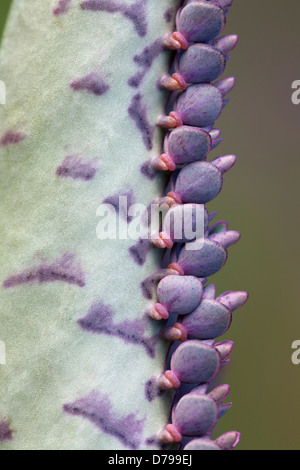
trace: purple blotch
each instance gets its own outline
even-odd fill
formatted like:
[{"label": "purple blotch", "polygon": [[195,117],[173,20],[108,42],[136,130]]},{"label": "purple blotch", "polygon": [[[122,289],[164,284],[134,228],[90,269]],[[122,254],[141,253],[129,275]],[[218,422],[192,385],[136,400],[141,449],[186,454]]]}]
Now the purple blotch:
[{"label": "purple blotch", "polygon": [[140,285],[142,292],[143,295],[146,299],[151,300],[153,297],[153,291],[154,287],[157,283],[157,275],[155,274],[148,276],[144,281],[142,281]]},{"label": "purple blotch", "polygon": [[157,383],[157,378],[152,378],[148,380],[145,385],[145,393],[146,399],[150,402],[151,402],[158,397],[162,396],[163,392],[158,386]]},{"label": "purple blotch", "polygon": [[[116,212],[120,214],[124,220],[126,220],[129,224],[132,220],[134,218],[128,215],[128,211],[129,207],[135,204],[135,199],[134,195],[133,190],[130,190],[130,191],[122,193],[117,193],[104,199],[102,202],[105,204],[109,204],[113,206],[115,208]],[[123,207],[120,203],[120,198],[126,198],[126,208],[125,206]]]},{"label": "purple blotch", "polygon": [[76,156],[67,156],[62,163],[56,170],[56,175],[65,178],[69,177],[75,179],[80,179],[86,181],[92,180],[94,178],[97,171],[97,164],[96,160],[86,161],[80,157]]},{"label": "purple blotch", "polygon": [[85,91],[96,96],[100,96],[106,93],[111,88],[104,80],[101,74],[95,72],[91,72],[91,73],[81,78],[75,79],[69,86],[75,91]]},{"label": "purple blotch", "polygon": [[21,285],[34,282],[43,283],[59,281],[83,287],[85,286],[85,278],[79,262],[75,260],[75,256],[72,254],[66,253],[56,260],[52,262],[43,259],[40,265],[11,276],[6,279],[3,283],[3,288],[12,288]]},{"label": "purple blotch", "polygon": [[137,243],[129,248],[129,252],[136,264],[140,265],[138,266],[143,266],[146,260],[147,256],[151,249],[153,245],[151,243],[148,239],[139,239]]},{"label": "purple blotch", "polygon": [[154,61],[160,54],[163,50],[162,40],[163,39],[159,38],[150,45],[145,47],[141,54],[135,55],[133,61],[139,66],[143,68],[143,70],[138,72],[133,76],[129,78],[128,83],[132,88],[138,88],[141,84],[145,76],[150,69]]},{"label": "purple blotch", "polygon": [[169,449],[169,444],[162,443],[162,442],[156,435],[153,436],[146,439],[145,443],[147,446],[151,446],[153,445],[157,447],[161,450]]},{"label": "purple blotch", "polygon": [[12,440],[12,430],[10,429],[10,425],[7,421],[1,420],[0,421],[0,442],[9,441],[7,440]]},{"label": "purple blotch", "polygon": [[128,85],[132,87],[133,88],[139,88],[146,74],[147,70],[148,69],[144,69],[141,71],[139,71],[134,75],[128,79]]},{"label": "purple blotch", "polygon": [[53,10],[53,14],[58,16],[66,13],[69,11],[72,0],[59,0],[58,4]]},{"label": "purple blotch", "polygon": [[118,337],[126,342],[142,346],[144,347],[147,353],[151,358],[155,358],[155,338],[148,338],[143,335],[147,324],[145,319],[127,320],[119,323],[115,323],[113,318],[114,314],[110,306],[98,301],[90,309],[87,315],[83,318],[78,320],[78,324],[85,330],[97,334],[104,334]]},{"label": "purple blotch", "polygon": [[65,404],[63,408],[65,412],[74,416],[80,416],[89,420],[105,433],[114,436],[126,446],[135,449],[139,449],[141,442],[141,437],[143,430],[145,419],[137,420],[134,414],[131,414],[120,418],[116,416],[112,408],[109,397],[96,391],[92,391],[90,394],[70,404]]},{"label": "purple blotch", "polygon": [[150,180],[152,180],[157,176],[158,172],[153,166],[150,159],[141,165],[140,170],[141,174]]},{"label": "purple blotch", "polygon": [[10,145],[14,145],[19,143],[25,140],[27,136],[23,133],[20,131],[16,131],[10,130],[3,134],[0,140],[0,147],[5,147]]},{"label": "purple blotch", "polygon": [[138,0],[131,5],[125,5],[115,0],[84,0],[81,4],[81,9],[85,10],[98,11],[105,11],[110,13],[119,12],[128,19],[133,22],[134,27],[137,33],[140,37],[144,37],[147,33],[147,29],[148,27],[146,19],[146,8],[147,0]]},{"label": "purple blotch", "polygon": [[128,113],[130,118],[134,120],[138,129],[141,133],[143,140],[145,146],[147,150],[151,150],[153,146],[152,141],[155,130],[155,126],[151,125],[148,120],[146,110],[146,106],[142,102],[142,96],[139,92],[138,94],[134,95],[132,99],[130,107],[128,109]]},{"label": "purple blotch", "polygon": [[164,13],[164,18],[167,23],[170,23],[173,19],[175,15],[176,8],[175,7],[171,7],[167,9]]}]

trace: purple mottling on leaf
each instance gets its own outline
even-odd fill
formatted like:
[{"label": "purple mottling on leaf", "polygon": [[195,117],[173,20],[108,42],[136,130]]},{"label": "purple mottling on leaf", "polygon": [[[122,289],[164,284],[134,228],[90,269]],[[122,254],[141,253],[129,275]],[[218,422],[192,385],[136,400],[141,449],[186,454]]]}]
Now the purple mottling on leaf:
[{"label": "purple mottling on leaf", "polygon": [[158,386],[157,383],[157,378],[155,377],[153,378],[148,380],[145,385],[145,393],[146,399],[150,402],[151,402],[158,397],[162,396],[163,392]]},{"label": "purple mottling on leaf", "polygon": [[43,259],[40,265],[13,275],[7,278],[3,283],[3,288],[12,288],[21,285],[34,282],[43,283],[59,281],[83,287],[85,286],[85,278],[79,262],[75,258],[73,254],[65,253],[59,258],[52,262]]},{"label": "purple mottling on leaf", "polygon": [[147,13],[146,10],[147,0],[138,0],[131,5],[126,5],[119,2],[115,0],[84,0],[80,5],[83,10],[100,11],[105,11],[111,13],[119,12],[125,17],[130,20],[133,24],[137,33],[140,37],[144,37],[147,33],[147,29],[148,27],[146,17]]},{"label": "purple mottling on leaf", "polygon": [[147,69],[143,69],[142,71],[139,71],[134,75],[128,79],[128,85],[132,87],[133,88],[139,88],[139,87],[143,81],[144,78],[147,72]]},{"label": "purple mottling on leaf", "polygon": [[85,91],[96,96],[100,96],[104,94],[109,91],[110,87],[104,80],[101,74],[95,72],[91,72],[91,73],[81,78],[75,79],[69,86],[75,91]]},{"label": "purple mottling on leaf", "polygon": [[141,174],[150,180],[152,180],[157,176],[158,172],[153,166],[150,159],[141,165],[140,170]]},{"label": "purple mottling on leaf", "polygon": [[156,435],[153,436],[146,439],[145,444],[148,446],[154,446],[161,450],[169,449],[169,444],[162,443],[162,442]]},{"label": "purple mottling on leaf", "polygon": [[53,14],[57,16],[60,15],[67,13],[69,11],[72,0],[59,0],[58,3],[58,4],[53,10]]},{"label": "purple mottling on leaf", "polygon": [[14,145],[20,143],[25,140],[27,136],[23,133],[19,131],[15,131],[11,130],[3,134],[0,140],[0,147],[5,147],[10,145]]},{"label": "purple mottling on leaf", "polygon": [[109,196],[102,201],[104,204],[108,204],[112,205],[115,209],[122,217],[125,220],[129,223],[132,221],[133,217],[129,216],[128,213],[128,208],[133,205],[135,204],[135,199],[134,195],[133,190],[130,190],[130,191],[122,193],[118,193],[111,196]]},{"label": "purple mottling on leaf", "polygon": [[167,23],[170,23],[173,19],[175,15],[176,9],[175,7],[171,7],[167,9],[164,13],[164,18]]},{"label": "purple mottling on leaf", "polygon": [[159,38],[158,39],[154,41],[151,45],[145,47],[143,51],[141,53],[134,56],[134,62],[140,66],[150,68],[154,61],[162,51],[163,49],[162,40],[163,39]]},{"label": "purple mottling on leaf", "polygon": [[74,416],[80,416],[89,420],[105,433],[113,436],[119,440],[125,446],[134,449],[139,449],[141,442],[141,436],[143,431],[145,419],[138,420],[133,413],[123,417],[118,417],[112,409],[112,407],[109,396],[100,393],[96,391],[92,391],[90,394],[70,404],[65,404],[63,408],[65,412]]},{"label": "purple mottling on leaf", "polygon": [[69,177],[75,179],[80,179],[86,181],[92,180],[94,178],[97,171],[97,161],[95,160],[90,161],[86,161],[80,157],[76,156],[67,156],[62,163],[56,170],[56,175],[65,178]]},{"label": "purple mottling on leaf", "polygon": [[147,117],[146,108],[142,101],[143,96],[139,93],[134,95],[132,99],[130,107],[128,109],[128,113],[131,119],[135,121],[136,126],[141,133],[143,140],[145,146],[147,150],[151,150],[153,146],[152,141],[155,130],[155,126],[152,126],[149,122]]},{"label": "purple mottling on leaf", "polygon": [[150,69],[154,61],[160,54],[163,50],[162,40],[163,39],[159,38],[150,45],[145,47],[141,54],[135,55],[133,61],[139,66],[143,68],[143,70],[138,72],[127,81],[129,85],[134,88],[138,88],[141,84],[145,76]]},{"label": "purple mottling on leaf", "polygon": [[148,276],[144,281],[142,281],[140,285],[143,295],[146,299],[151,300],[153,297],[153,289],[157,282],[157,275],[155,274]]},{"label": "purple mottling on leaf", "polygon": [[146,260],[148,254],[153,246],[149,240],[147,239],[139,239],[137,243],[129,248],[129,252],[136,264],[140,265],[138,266],[143,266]]},{"label": "purple mottling on leaf", "polygon": [[12,440],[12,432],[10,428],[10,426],[8,422],[3,420],[0,420],[0,442],[9,441],[7,440]]},{"label": "purple mottling on leaf", "polygon": [[104,334],[118,337],[126,342],[142,346],[144,347],[147,353],[151,358],[155,358],[155,338],[148,338],[143,335],[147,324],[145,319],[127,320],[119,323],[115,323],[113,317],[114,317],[114,313],[109,305],[104,304],[100,301],[97,301],[90,309],[86,317],[78,320],[78,324],[85,330],[98,334]]}]

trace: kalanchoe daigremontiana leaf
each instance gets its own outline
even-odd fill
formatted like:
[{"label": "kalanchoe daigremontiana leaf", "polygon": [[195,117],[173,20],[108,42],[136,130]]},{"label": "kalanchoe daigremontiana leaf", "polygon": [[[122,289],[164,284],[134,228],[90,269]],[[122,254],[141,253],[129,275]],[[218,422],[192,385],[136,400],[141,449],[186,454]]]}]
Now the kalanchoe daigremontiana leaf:
[{"label": "kalanchoe daigremontiana leaf", "polygon": [[[230,326],[232,313],[247,300],[245,292],[227,292],[217,297],[214,285],[205,285],[207,277],[217,272],[226,262],[228,248],[239,240],[239,232],[229,231],[226,221],[209,226],[214,214],[203,211],[203,236],[195,240],[176,234],[174,222],[187,208],[192,210],[183,225],[196,223],[196,209],[220,194],[224,174],[235,164],[235,156],[229,155],[206,161],[211,150],[221,143],[220,130],[213,125],[227,102],[224,98],[234,87],[234,78],[220,79],[230,53],[238,42],[235,35],[221,37],[232,0],[192,1],[160,0],[159,4],[149,0],[32,0],[29,9],[27,0],[14,0],[0,55],[0,78],[7,84],[7,104],[0,109],[0,145],[1,215],[3,224],[1,264],[1,340],[6,343],[7,363],[1,370],[0,449],[146,449],[193,438],[184,448],[188,450],[222,450],[234,448],[240,438],[237,432],[226,433],[215,441],[210,440],[211,430],[232,404],[221,404],[229,392],[227,384],[208,392],[208,384],[228,361],[233,345],[231,341],[215,342]],[[107,204],[129,228],[134,218],[120,203],[125,198],[129,204],[141,203],[147,206],[153,201],[165,202],[169,209],[157,240],[98,239],[99,204]],[[172,171],[169,185],[159,176],[160,171]],[[160,253],[153,245],[166,249],[160,268]],[[174,65],[169,71],[170,60],[177,49]],[[194,388],[187,395],[182,383]],[[169,320],[163,327],[153,320]],[[167,423],[173,402],[172,419]],[[165,89],[173,92],[169,99]]]}]

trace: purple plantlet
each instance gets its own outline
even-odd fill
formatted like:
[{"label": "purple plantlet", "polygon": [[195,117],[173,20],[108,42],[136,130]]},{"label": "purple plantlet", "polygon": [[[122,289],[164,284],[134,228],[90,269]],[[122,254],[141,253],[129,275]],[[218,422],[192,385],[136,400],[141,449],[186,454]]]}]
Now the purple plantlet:
[{"label": "purple plantlet", "polygon": [[182,79],[187,83],[192,84],[205,83],[209,83],[217,79],[224,72],[226,63],[224,54],[215,47],[205,44],[196,43],[190,46],[187,50],[183,52],[179,60],[176,72],[180,74]]},{"label": "purple plantlet", "polygon": [[137,33],[140,37],[144,37],[147,33],[147,29],[148,27],[146,17],[147,13],[146,8],[147,4],[147,0],[138,0],[131,5],[126,5],[114,0],[84,0],[80,5],[81,9],[85,10],[96,11],[104,11],[109,13],[113,13],[120,12],[121,14],[132,22]]},{"label": "purple plantlet", "polygon": [[[186,338],[190,338],[202,340],[216,338],[224,334],[230,326],[232,318],[232,313],[225,305],[221,304],[215,300],[203,299],[198,307],[191,313],[183,318],[180,323],[175,324],[164,332],[164,337],[171,339],[173,336],[177,340],[185,340]],[[181,335],[179,338],[179,331]]]},{"label": "purple plantlet", "polygon": [[248,293],[239,291],[237,292],[226,292],[220,296],[215,301],[215,287],[212,283],[204,289],[201,302],[197,306],[194,311],[179,319],[179,322],[175,323],[172,327],[163,329],[162,336],[171,341],[179,340],[184,341],[189,338],[204,340],[216,338],[226,333],[231,324],[232,318],[232,312],[244,305],[248,298]]},{"label": "purple plantlet", "polygon": [[72,0],[59,0],[57,5],[54,9],[53,7],[53,15],[58,16],[64,14],[65,14],[69,11],[71,4]]},{"label": "purple plantlet", "polygon": [[134,450],[139,448],[141,444],[141,437],[143,430],[145,419],[137,419],[134,414],[122,417],[118,417],[112,409],[109,397],[101,394],[96,391],[92,391],[89,395],[69,404],[65,404],[63,408],[65,412],[73,416],[78,416],[86,418],[98,427],[104,433],[112,435],[126,446]]},{"label": "purple plantlet", "polygon": [[177,16],[177,29],[184,37],[188,42],[203,43],[207,42],[213,39],[221,33],[225,26],[225,16],[223,10],[215,4],[202,1],[201,2],[191,1],[183,8],[179,12]]},{"label": "purple plantlet", "polygon": [[29,283],[37,282],[41,284],[51,282],[56,282],[58,281],[83,287],[85,286],[85,276],[81,268],[80,262],[76,260],[74,255],[69,253],[64,253],[61,257],[54,261],[42,260],[39,266],[28,269],[16,274],[12,275],[5,280],[2,285],[5,289],[10,288]]},{"label": "purple plantlet", "polygon": [[180,442],[183,436],[202,436],[210,433],[216,424],[219,417],[219,411],[222,401],[225,400],[229,393],[229,385],[221,385],[208,394],[202,393],[202,387],[196,388],[191,392],[183,396],[174,407],[172,413],[172,424],[167,425],[165,429],[160,433],[160,437],[163,442]]},{"label": "purple plantlet", "polygon": [[83,330],[96,334],[104,334],[117,337],[128,343],[144,347],[147,353],[151,358],[155,358],[155,338],[148,338],[144,336],[144,333],[147,325],[145,318],[133,320],[128,320],[118,323],[114,322],[114,313],[110,306],[99,301],[94,303],[86,316],[78,320],[78,323]]},{"label": "purple plantlet", "polygon": [[165,153],[158,158],[155,158],[151,161],[154,167],[160,170],[169,170],[174,171],[177,165],[181,165],[198,161],[204,160],[210,151],[212,146],[212,137],[210,133],[199,128],[184,126],[180,126],[167,135],[165,139],[164,146]]},{"label": "purple plantlet", "polygon": [[13,439],[12,430],[11,430],[9,422],[5,421],[0,418],[0,442],[8,441]]},{"label": "purple plantlet", "polygon": [[170,313],[178,315],[185,315],[192,312],[199,304],[202,297],[203,287],[198,278],[191,276],[175,276],[170,275],[162,279],[157,286],[157,294],[159,303],[149,308],[148,312],[149,316],[156,320],[167,319]]},{"label": "purple plantlet", "polygon": [[233,167],[236,161],[234,154],[217,158],[211,162],[203,162],[203,161],[191,163],[187,165],[180,171],[176,180],[175,186],[173,191],[169,192],[165,198],[160,199],[160,203],[169,205],[187,203],[204,204],[210,201],[216,197],[222,189],[223,181],[223,174]]},{"label": "purple plantlet", "polygon": [[221,93],[215,86],[208,84],[197,84],[189,86],[183,93],[178,96],[175,106],[175,111],[173,111],[167,116],[161,116],[156,123],[163,128],[174,128],[183,125],[195,126],[200,128],[213,124],[215,120],[219,117],[223,108],[223,98]]},{"label": "purple plantlet", "polygon": [[197,250],[188,250],[186,246],[190,244],[185,244],[181,250],[179,256],[177,263],[172,263],[169,267],[169,269],[176,271],[180,274],[190,275],[198,277],[206,277],[214,274],[220,270],[224,265],[227,259],[227,251],[222,245],[213,241],[206,239],[200,239],[196,241],[201,245],[201,248]]},{"label": "purple plantlet", "polygon": [[15,145],[20,143],[26,139],[27,135],[20,131],[10,130],[5,133],[2,136],[0,140],[0,147],[6,147],[10,145]]},{"label": "purple plantlet", "polygon": [[189,340],[182,343],[174,352],[171,359],[171,369],[166,371],[162,376],[158,378],[158,384],[161,389],[166,389],[179,388],[182,382],[190,384],[196,384],[210,382],[217,374],[221,367],[222,359],[229,355],[228,350],[225,351],[225,346],[221,347],[219,352],[217,345],[212,345],[196,340]]},{"label": "purple plantlet", "polygon": [[131,119],[135,122],[136,126],[140,132],[145,146],[147,150],[151,150],[153,146],[152,141],[155,130],[155,126],[152,126],[149,122],[147,116],[147,110],[146,105],[144,105],[142,100],[143,98],[139,92],[138,94],[134,95],[132,99],[130,107],[128,109],[128,113]]},{"label": "purple plantlet", "polygon": [[81,157],[77,156],[67,156],[63,161],[56,171],[56,175],[63,178],[67,178],[69,177],[75,179],[80,179],[86,181],[92,180],[95,176],[98,169],[97,159],[91,160],[92,161],[87,161]]},{"label": "purple plantlet", "polygon": [[215,198],[218,195],[222,188],[223,182],[222,173],[213,163],[205,162],[196,162],[188,165],[183,168],[178,175],[175,186],[175,190],[168,194],[169,197],[176,195],[176,202],[203,204],[208,202]]},{"label": "purple plantlet", "polygon": [[102,75],[96,72],[92,72],[87,75],[83,77],[75,79],[71,82],[70,87],[75,91],[84,91],[91,94],[98,96],[103,95],[109,91],[110,87],[105,81]]},{"label": "purple plantlet", "polygon": [[184,273],[177,263],[175,263],[175,269],[169,267],[160,269],[155,272],[142,281],[140,285],[143,295],[145,298],[151,300],[153,297],[153,290],[154,288],[160,280],[169,275],[184,275]]},{"label": "purple plantlet", "polygon": [[[182,243],[189,242],[202,236],[206,236],[209,231],[208,214],[203,205],[197,204],[173,204],[165,215],[162,226],[162,232],[152,232],[151,237],[151,241],[156,247],[164,249],[165,248],[171,249],[174,243]],[[179,227],[179,221],[182,222]]]}]

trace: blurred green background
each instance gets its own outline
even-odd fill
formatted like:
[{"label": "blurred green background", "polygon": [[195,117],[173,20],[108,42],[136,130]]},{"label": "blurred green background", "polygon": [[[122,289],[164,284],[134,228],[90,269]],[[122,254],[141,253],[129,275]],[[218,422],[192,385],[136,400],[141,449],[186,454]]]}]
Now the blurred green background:
[{"label": "blurred green background", "polygon": [[[231,363],[222,373],[222,380],[231,384],[230,398],[234,404],[233,408],[218,424],[216,434],[233,429],[240,430],[242,434],[239,450],[248,449],[295,449],[300,450],[300,437],[298,419],[300,420],[300,367],[291,363],[291,343],[300,338],[299,279],[299,186],[300,160],[299,155],[300,107],[291,103],[291,83],[300,78],[300,31],[299,26],[300,0],[285,2],[270,0],[235,1],[228,18],[227,34],[236,33],[240,36],[239,45],[232,55],[225,75],[236,75],[237,84],[228,107],[218,122],[225,140],[213,155],[235,153],[238,157],[237,165],[226,177],[226,181],[221,195],[208,207],[212,210],[218,210],[218,218],[229,220],[230,228],[242,231],[242,238],[239,244],[231,249],[229,260],[225,268],[214,277],[218,292],[229,290],[249,290],[250,296],[247,306],[235,313],[232,326],[226,337],[236,341]],[[10,0],[0,0],[0,35],[10,4]]]}]

